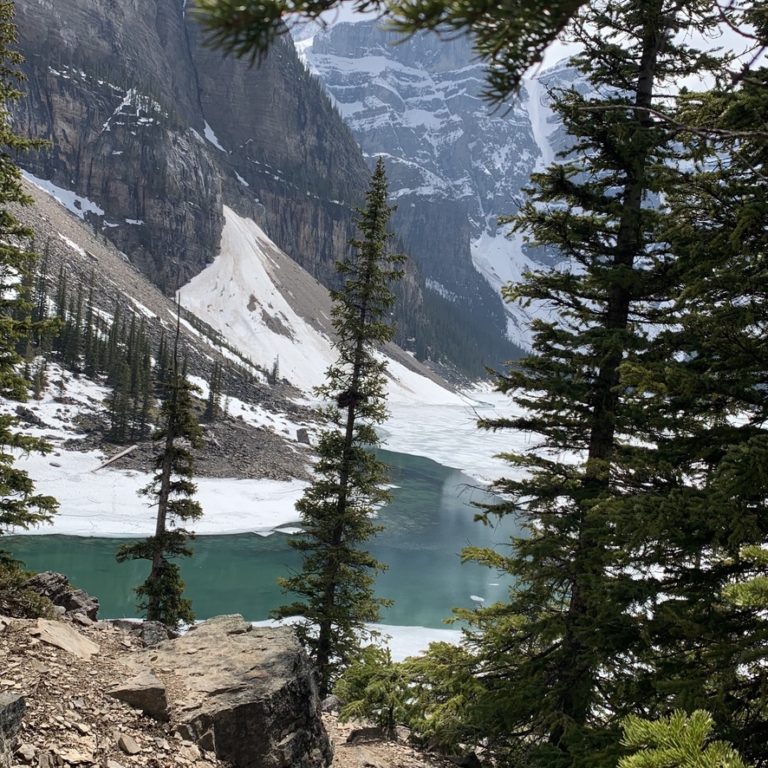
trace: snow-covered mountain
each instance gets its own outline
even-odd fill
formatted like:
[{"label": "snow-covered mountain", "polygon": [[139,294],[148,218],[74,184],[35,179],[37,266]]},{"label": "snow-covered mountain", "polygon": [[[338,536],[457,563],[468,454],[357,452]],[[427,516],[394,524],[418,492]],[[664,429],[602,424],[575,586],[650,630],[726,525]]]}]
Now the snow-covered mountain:
[{"label": "snow-covered mountain", "polygon": [[[418,261],[430,290],[450,298],[466,312],[484,315],[488,322],[503,322],[508,339],[522,346],[529,346],[528,315],[517,306],[506,306],[500,317],[499,287],[520,277],[527,268],[546,261],[546,255],[526,247],[521,236],[498,228],[499,215],[514,213],[531,173],[548,165],[563,146],[564,136],[548,104],[547,87],[567,84],[574,74],[562,66],[525,81],[518,99],[495,109],[482,98],[484,72],[465,36],[446,41],[434,35],[417,35],[405,40],[381,29],[374,19],[352,23],[338,23],[297,45],[311,70],[321,79],[367,156],[382,155],[387,159],[391,192],[399,206],[395,221],[408,251]],[[492,290],[491,297],[477,285],[479,275]]]},{"label": "snow-covered mountain", "polygon": [[[224,205],[255,221],[283,252],[328,287],[336,282],[335,264],[355,234],[355,208],[363,202],[370,174],[359,146],[319,82],[306,71],[288,38],[279,39],[258,66],[203,45],[202,31],[181,0],[55,0],[15,0],[16,16],[25,77],[24,96],[13,108],[14,128],[24,135],[48,140],[47,148],[20,158],[24,169],[79,205],[78,213],[168,295],[194,277],[216,256],[224,223]],[[491,288],[456,256],[451,221],[455,216],[448,210],[446,226],[434,233],[430,259],[442,261],[454,280],[432,270],[428,286],[416,253],[406,264],[404,277],[396,287],[396,340],[419,357],[474,376],[483,375],[485,364],[498,365],[515,352],[502,335],[503,311]],[[464,283],[473,307],[485,308],[480,314],[455,304],[451,286]],[[419,230],[423,225],[412,218],[408,225]],[[414,231],[403,233],[413,243]]]}]

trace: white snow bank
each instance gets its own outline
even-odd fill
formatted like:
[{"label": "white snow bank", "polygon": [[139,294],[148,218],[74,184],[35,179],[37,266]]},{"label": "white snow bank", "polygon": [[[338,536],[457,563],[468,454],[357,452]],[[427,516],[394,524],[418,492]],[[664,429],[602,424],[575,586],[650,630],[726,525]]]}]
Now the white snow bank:
[{"label": "white snow bank", "polygon": [[86,213],[92,213],[98,216],[104,216],[105,211],[94,202],[84,197],[78,195],[73,191],[65,189],[54,184],[50,181],[41,179],[22,169],[21,173],[24,179],[48,194],[71,212],[81,219],[84,219]]},{"label": "white snow bank", "polygon": [[[443,629],[415,626],[406,626],[379,624],[367,624],[366,628],[380,634],[378,642],[388,647],[394,661],[401,661],[408,657],[417,655],[425,651],[430,643],[439,641],[457,644],[461,641],[462,635],[461,630]],[[285,623],[292,623],[290,619],[283,621],[267,620],[251,622],[253,627],[270,626],[279,626]]]},{"label": "white snow bank", "polygon": [[[46,457],[33,454],[19,459],[16,464],[35,479],[37,492],[57,496],[60,506],[51,525],[43,525],[25,532],[31,534],[61,534],[79,536],[118,537],[143,537],[155,533],[155,508],[148,505],[148,500],[136,493],[151,480],[148,474],[135,471],[103,469],[93,472],[104,460],[98,452],[80,453],[62,450]],[[277,527],[294,522],[298,519],[294,506],[307,484],[301,481],[247,480],[220,478],[197,478],[197,499],[203,507],[204,517],[188,527],[201,535],[247,533],[269,534]]]},{"label": "white snow bank", "polygon": [[269,252],[276,247],[252,220],[244,219],[225,206],[224,211],[225,222],[219,253],[215,261],[179,290],[179,298],[183,306],[211,325],[256,364],[269,370],[277,359],[281,375],[302,389],[308,390],[322,382],[324,370],[332,360],[329,341],[297,314],[275,285],[272,276],[275,266]]},{"label": "white snow bank", "polygon": [[222,146],[220,142],[215,133],[211,127],[206,121],[204,124],[204,135],[207,141],[211,143],[214,147],[223,152],[227,153],[226,149]]},{"label": "white snow bank", "polygon": [[[179,290],[179,298],[182,305],[217,330],[254,363],[269,370],[277,360],[280,375],[305,392],[309,392],[324,381],[326,368],[337,358],[330,339],[305,320],[292,306],[289,291],[280,291],[278,277],[281,260],[288,259],[253,220],[240,217],[228,207],[224,207],[225,222],[219,253],[215,261]],[[461,400],[453,393],[395,361],[389,361],[391,401],[457,403]]]}]

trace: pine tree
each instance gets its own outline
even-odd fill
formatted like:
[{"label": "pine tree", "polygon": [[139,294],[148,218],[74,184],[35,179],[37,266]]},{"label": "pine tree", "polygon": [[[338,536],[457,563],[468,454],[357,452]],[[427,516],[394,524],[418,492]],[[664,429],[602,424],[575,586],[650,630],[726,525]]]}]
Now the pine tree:
[{"label": "pine tree", "polygon": [[710,741],[713,725],[712,716],[698,709],[689,716],[679,710],[667,717],[654,721],[649,721],[636,716],[629,716],[623,723],[623,745],[634,750],[635,754],[622,758],[617,768],[748,768],[731,745],[721,741]]},{"label": "pine tree", "polygon": [[[34,273],[36,257],[25,245],[32,239],[32,232],[20,223],[8,207],[23,205],[31,202],[22,189],[20,169],[12,162],[12,157],[41,144],[14,134],[9,112],[10,104],[22,96],[16,85],[22,79],[18,69],[22,56],[12,48],[16,41],[16,31],[13,21],[14,6],[12,2],[0,2],[0,145],[2,153],[0,161],[0,396],[12,400],[25,401],[29,384],[19,372],[20,358],[16,346],[21,340],[42,331],[41,323],[32,321],[32,305],[18,288]],[[55,498],[35,492],[34,485],[26,472],[14,466],[17,454],[27,452],[47,452],[49,446],[42,440],[21,434],[17,429],[17,419],[9,414],[0,414],[0,535],[12,527],[27,528],[49,520],[57,507]]]},{"label": "pine tree", "polygon": [[155,473],[152,482],[142,490],[143,494],[155,500],[157,504],[156,534],[143,541],[122,546],[117,554],[118,561],[145,559],[152,563],[148,579],[137,590],[140,609],[144,611],[148,620],[159,621],[174,629],[181,622],[191,623],[194,619],[190,600],[183,597],[184,584],[181,578],[179,566],[170,558],[192,555],[188,544],[191,534],[182,527],[175,527],[201,518],[202,508],[194,498],[196,487],[193,481],[193,460],[191,448],[200,447],[202,432],[195,416],[192,399],[194,388],[187,379],[185,362],[179,362],[179,326],[177,325],[170,375],[160,413],[161,426],[152,437],[162,446],[155,462]]},{"label": "pine tree", "polygon": [[360,238],[351,240],[352,254],[336,264],[344,285],[333,293],[332,319],[337,338],[338,360],[327,371],[325,384],[319,391],[329,402],[325,415],[328,425],[319,438],[314,480],[298,504],[304,534],[290,543],[303,554],[303,571],[280,582],[285,590],[299,595],[299,600],[278,610],[278,616],[300,615],[305,617],[298,630],[318,669],[321,695],[327,693],[339,669],[344,667],[359,648],[364,623],[377,620],[382,601],[373,595],[374,573],[384,567],[362,548],[377,529],[372,517],[376,507],[389,497],[382,487],[386,475],[384,466],[370,451],[379,442],[373,425],[385,420],[385,363],[377,353],[378,347],[390,339],[394,330],[387,319],[393,300],[389,284],[399,278],[402,257],[389,253],[387,226],[392,209],[387,205],[387,185],[383,161],[379,158],[367,195],[367,205],[356,220]]},{"label": "pine tree", "polygon": [[170,367],[170,356],[167,346],[164,328],[162,327],[158,347],[155,371],[156,393],[158,397],[163,397],[168,378]]},{"label": "pine tree", "polygon": [[486,428],[514,428],[540,437],[535,450],[506,456],[516,473],[494,485],[505,501],[485,511],[490,515],[515,515],[527,533],[514,541],[510,554],[472,550],[466,555],[511,573],[517,579],[507,605],[490,606],[471,615],[486,689],[479,702],[489,739],[506,741],[513,755],[523,743],[537,766],[615,765],[618,718],[641,707],[664,709],[669,672],[658,665],[670,637],[654,627],[653,605],[661,596],[655,570],[674,565],[664,539],[672,518],[637,514],[648,498],[672,498],[686,482],[659,436],[681,428],[672,409],[652,416],[637,392],[622,385],[626,367],[660,357],[660,348],[652,328],[665,320],[668,304],[679,293],[681,277],[666,237],[667,213],[659,197],[682,183],[687,150],[675,125],[656,116],[670,103],[664,93],[676,79],[718,64],[674,36],[681,25],[706,30],[716,23],[707,4],[684,9],[669,0],[594,3],[583,13],[575,30],[586,50],[574,62],[588,77],[591,89],[584,94],[575,89],[555,94],[555,108],[575,142],[562,162],[537,175],[516,224],[538,245],[557,248],[564,260],[560,269],[532,271],[522,283],[506,290],[506,299],[540,303],[550,311],[534,324],[534,353],[501,377],[500,389],[513,394],[522,412],[518,418],[485,421]]},{"label": "pine tree", "polygon": [[667,196],[670,212],[665,238],[674,252],[682,289],[673,304],[666,306],[667,323],[657,324],[657,357],[626,365],[623,377],[647,415],[647,430],[639,437],[655,441],[683,480],[671,495],[652,490],[636,502],[636,515],[650,522],[644,538],[661,542],[647,549],[639,567],[656,569],[657,591],[654,620],[647,625],[651,642],[661,649],[650,684],[663,686],[667,700],[679,708],[708,710],[713,717],[716,735],[733,743],[744,757],[762,766],[768,762],[766,708],[768,625],[760,605],[729,599],[768,577],[768,561],[754,554],[768,539],[768,396],[765,390],[765,372],[768,368],[768,303],[765,218],[768,213],[768,191],[763,170],[768,156],[762,127],[768,112],[768,70],[753,72],[737,90],[729,82],[706,96],[686,97],[680,119],[696,128],[690,139],[696,151],[684,185]]},{"label": "pine tree", "polygon": [[128,441],[130,433],[130,412],[131,408],[130,385],[130,368],[127,362],[123,361],[117,368],[116,380],[112,388],[112,392],[106,402],[110,426],[108,436],[110,441],[120,444]]},{"label": "pine tree", "polygon": [[205,421],[212,422],[216,421],[220,413],[221,407],[222,381],[222,368],[220,362],[215,362],[211,374],[209,384],[209,392],[203,417]]},{"label": "pine tree", "polygon": [[88,292],[86,302],[83,332],[83,361],[84,371],[89,378],[94,378],[99,370],[98,351],[99,340],[97,335],[95,306],[94,301],[95,279],[95,275],[92,271],[89,281]]}]

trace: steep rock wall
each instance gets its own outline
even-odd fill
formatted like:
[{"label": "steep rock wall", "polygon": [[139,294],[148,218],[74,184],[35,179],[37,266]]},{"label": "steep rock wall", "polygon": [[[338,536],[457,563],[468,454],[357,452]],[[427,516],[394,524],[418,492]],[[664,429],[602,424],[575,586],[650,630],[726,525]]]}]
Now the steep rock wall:
[{"label": "steep rock wall", "polygon": [[203,46],[202,35],[183,0],[119,0],[19,0],[16,6],[21,48],[25,56],[26,96],[14,116],[21,132],[49,140],[51,148],[21,160],[27,171],[91,201],[100,211],[84,211],[82,215],[163,288],[169,291],[196,274],[215,253],[222,225],[221,210],[225,202],[258,219],[280,246],[310,272],[328,281],[336,258],[351,234],[352,207],[361,201],[368,174],[360,150],[318,85],[307,75],[288,40],[280,41],[259,68]]}]

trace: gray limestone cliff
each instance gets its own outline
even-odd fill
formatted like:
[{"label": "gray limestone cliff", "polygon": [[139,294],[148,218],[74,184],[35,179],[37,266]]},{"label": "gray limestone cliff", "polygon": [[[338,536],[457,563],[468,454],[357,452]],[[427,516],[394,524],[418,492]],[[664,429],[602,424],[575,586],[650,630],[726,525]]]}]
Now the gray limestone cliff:
[{"label": "gray limestone cliff", "polygon": [[[283,251],[327,286],[335,281],[334,265],[353,233],[354,207],[362,201],[368,178],[365,156],[321,84],[306,71],[289,38],[279,40],[258,67],[206,47],[188,0],[16,0],[19,46],[25,57],[25,97],[12,116],[20,133],[49,140],[49,148],[20,159],[24,169],[127,255],[128,259],[167,293],[186,282],[216,256],[223,223],[223,204],[256,220]],[[423,358],[447,358],[476,373],[510,355],[512,348],[495,342],[503,330],[503,312],[497,294],[478,274],[467,254],[474,231],[466,216],[467,204],[454,190],[415,208],[403,191],[410,182],[406,165],[388,158],[399,209],[393,224],[411,260],[399,291],[397,341]]]},{"label": "gray limestone cliff", "polygon": [[366,169],[356,144],[315,82],[307,75],[289,40],[281,40],[259,68],[203,47],[200,30],[184,0],[150,0],[146,2],[94,0],[19,0],[16,7],[21,49],[25,56],[26,96],[13,117],[20,132],[49,140],[51,148],[21,160],[28,172],[84,199],[83,217],[122,249],[135,264],[168,291],[198,272],[216,254],[222,223],[223,201],[258,219],[278,244],[313,274],[327,281],[335,258],[351,233],[351,206],[359,201],[366,184]]}]

